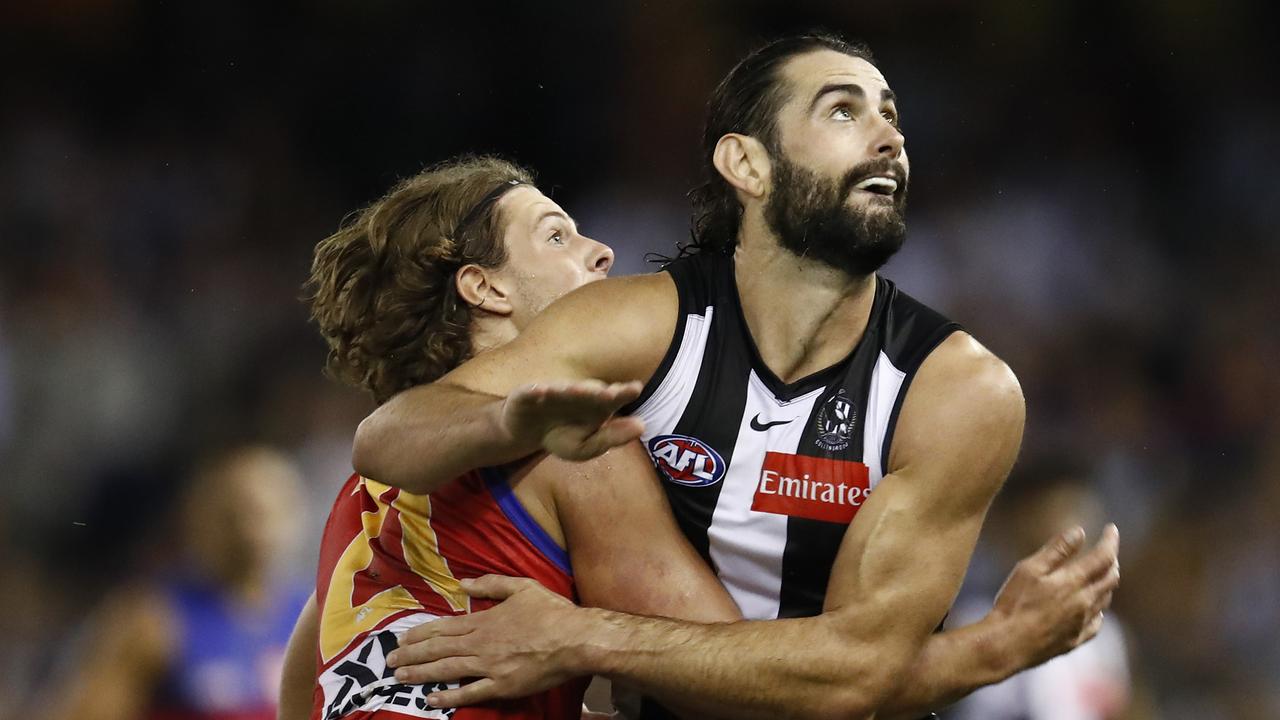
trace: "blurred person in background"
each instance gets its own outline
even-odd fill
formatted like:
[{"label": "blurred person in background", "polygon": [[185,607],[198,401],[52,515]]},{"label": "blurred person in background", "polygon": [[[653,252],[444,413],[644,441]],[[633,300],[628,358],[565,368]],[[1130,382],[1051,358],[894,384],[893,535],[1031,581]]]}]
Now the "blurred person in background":
[{"label": "blurred person in background", "polygon": [[[1003,682],[980,689],[961,702],[948,716],[956,720],[1118,720],[1127,716],[1132,694],[1125,630],[1113,611],[1093,641]],[[1084,467],[1054,458],[1031,463],[1015,471],[994,504],[985,543],[998,566],[1037,548],[1042,534],[1080,526],[1093,533],[1102,529],[1107,512]],[[989,609],[972,594],[958,602],[953,621],[962,624],[983,616]]]},{"label": "blurred person in background", "polygon": [[299,478],[292,461],[275,449],[263,446],[243,446],[218,453],[198,467],[176,513],[184,564],[117,590],[104,600],[86,628],[82,646],[71,648],[75,668],[42,703],[53,720],[270,720],[275,717],[279,678],[287,639],[306,596],[305,589],[281,579],[278,563],[297,539],[297,520],[289,510],[299,503]]}]

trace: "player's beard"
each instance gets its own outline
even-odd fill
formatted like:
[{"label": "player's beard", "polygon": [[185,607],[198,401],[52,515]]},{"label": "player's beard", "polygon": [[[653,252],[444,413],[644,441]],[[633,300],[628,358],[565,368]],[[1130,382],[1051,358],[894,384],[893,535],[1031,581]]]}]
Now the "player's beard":
[{"label": "player's beard", "polygon": [[[839,179],[829,179],[792,162],[781,152],[777,152],[773,175],[773,191],[764,209],[765,219],[782,246],[798,256],[812,258],[854,277],[866,276],[882,267],[901,247],[905,239],[906,174],[901,164],[886,157],[858,165]],[[891,205],[875,201],[856,207],[850,206],[849,199],[856,184],[874,174],[894,174],[900,185]]]}]

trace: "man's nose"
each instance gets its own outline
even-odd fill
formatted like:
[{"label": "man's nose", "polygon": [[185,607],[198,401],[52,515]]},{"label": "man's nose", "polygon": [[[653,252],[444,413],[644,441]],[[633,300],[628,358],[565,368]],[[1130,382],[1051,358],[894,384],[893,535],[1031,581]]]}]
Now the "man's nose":
[{"label": "man's nose", "polygon": [[607,274],[614,264],[615,256],[613,250],[608,246],[602,243],[592,240],[594,245],[588,259],[588,266],[590,270],[604,274]]},{"label": "man's nose", "polygon": [[880,156],[887,156],[894,159],[900,158],[906,139],[900,129],[881,116],[882,129],[875,139],[875,155]]}]

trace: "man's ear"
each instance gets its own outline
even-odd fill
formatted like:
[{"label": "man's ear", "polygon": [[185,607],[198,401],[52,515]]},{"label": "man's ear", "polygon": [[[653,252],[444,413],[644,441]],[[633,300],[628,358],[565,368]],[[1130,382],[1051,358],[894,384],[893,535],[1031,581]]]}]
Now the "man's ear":
[{"label": "man's ear", "polygon": [[719,173],[731,186],[753,198],[761,198],[766,194],[771,172],[771,161],[767,150],[759,140],[750,136],[730,132],[720,138],[713,153],[713,163]]},{"label": "man's ear", "polygon": [[464,266],[458,270],[455,276],[455,283],[459,296],[471,308],[503,316],[509,316],[513,310],[509,295],[503,288],[503,283],[497,282],[497,278],[490,277],[490,271],[473,263]]}]

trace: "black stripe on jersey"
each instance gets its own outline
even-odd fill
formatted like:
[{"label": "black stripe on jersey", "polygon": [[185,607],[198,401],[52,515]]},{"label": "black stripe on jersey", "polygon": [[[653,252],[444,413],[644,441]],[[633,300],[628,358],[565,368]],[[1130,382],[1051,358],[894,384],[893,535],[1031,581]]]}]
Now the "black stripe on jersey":
[{"label": "black stripe on jersey", "polygon": [[[869,324],[843,375],[846,383],[827,388],[815,404],[797,449],[797,454],[841,460],[857,460],[863,456],[866,399],[868,395],[872,373],[879,354],[879,327]],[[792,517],[788,521],[786,545],[783,552],[782,575],[778,617],[782,618],[814,616],[821,613],[833,566],[848,524]],[[819,416],[842,389],[858,411],[851,426],[848,447],[834,452],[824,450],[817,445]],[[878,288],[878,294],[883,295],[882,288]]]},{"label": "black stripe on jersey", "polygon": [[935,348],[953,333],[964,329],[958,324],[950,320],[906,294],[894,288],[883,322],[887,330],[884,351],[894,366],[904,373],[904,378],[890,415],[880,453],[881,475],[888,475],[890,451],[898,418],[912,381],[921,364]]},{"label": "black stripe on jersey", "polygon": [[[674,428],[673,433],[692,436],[714,448],[722,457],[726,469],[731,463],[746,402],[751,363],[746,352],[713,352],[711,348],[737,348],[744,328],[738,328],[730,313],[717,313],[713,317],[696,385],[684,412]],[[696,550],[714,570],[715,566],[710,556],[708,533],[724,481],[701,487],[682,486],[665,480],[663,484],[679,526]],[[698,282],[691,290],[690,300],[703,307],[710,305],[724,307],[723,275],[718,275],[709,283]]]},{"label": "black stripe on jersey", "polygon": [[703,314],[706,305],[698,306],[690,302],[689,293],[683,289],[686,283],[682,278],[676,277],[676,273],[682,272],[682,265],[671,269],[678,295],[678,308],[673,337],[659,365],[647,381],[637,399],[619,409],[617,415],[632,415],[653,395],[669,373],[681,346],[686,329],[689,314]]}]

